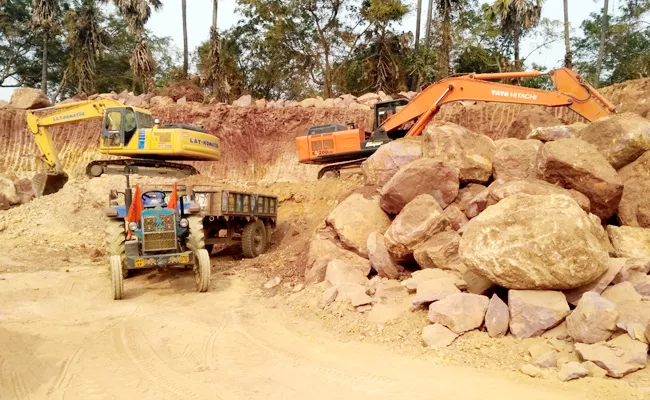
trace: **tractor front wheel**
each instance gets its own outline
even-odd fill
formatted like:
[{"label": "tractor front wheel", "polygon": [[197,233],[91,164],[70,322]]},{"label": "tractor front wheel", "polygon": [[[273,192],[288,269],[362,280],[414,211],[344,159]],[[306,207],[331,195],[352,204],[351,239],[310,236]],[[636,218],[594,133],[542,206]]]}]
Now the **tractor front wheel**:
[{"label": "tractor front wheel", "polygon": [[[123,220],[113,219],[109,219],[106,225],[105,238],[106,253],[108,257],[115,256],[119,256],[122,262],[125,258],[125,246],[126,236],[125,223]],[[123,278],[127,278],[128,271],[125,267],[122,272]]]},{"label": "tractor front wheel", "polygon": [[189,234],[186,240],[186,245],[189,250],[195,252],[195,253],[202,249],[205,249],[205,234],[203,224],[203,218],[199,216],[190,216],[186,219],[188,219]]},{"label": "tractor front wheel", "polygon": [[207,292],[209,288],[211,269],[210,258],[208,252],[204,249],[200,249],[194,253],[195,255],[195,262],[194,271],[195,275],[196,287],[198,292]]},{"label": "tractor front wheel", "polygon": [[123,275],[122,261],[120,255],[114,255],[109,257],[110,272],[111,278],[111,285],[113,297],[114,300],[119,300],[123,298],[124,289],[123,280]]}]

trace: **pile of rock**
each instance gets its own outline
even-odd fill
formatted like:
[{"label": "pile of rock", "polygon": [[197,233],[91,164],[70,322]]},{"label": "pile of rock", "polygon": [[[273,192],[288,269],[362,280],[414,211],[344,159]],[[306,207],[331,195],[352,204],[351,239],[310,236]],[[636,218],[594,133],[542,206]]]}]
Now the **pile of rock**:
[{"label": "pile of rock", "polygon": [[645,367],[650,335],[650,283],[650,218],[647,192],[639,188],[650,186],[650,122],[630,113],[604,118],[586,126],[531,128],[528,135],[545,140],[512,138],[495,141],[453,124],[431,122],[420,139],[400,139],[383,146],[362,165],[367,184],[378,187],[373,195],[367,188],[343,201],[327,218],[326,225],[310,243],[305,276],[307,284],[327,282],[321,305],[329,307],[338,302],[350,303],[357,312],[367,312],[383,303],[377,287],[403,285],[409,292],[412,309],[427,307],[429,323],[422,332],[423,343],[431,347],[450,346],[458,336],[475,329],[484,329],[494,339],[510,333],[516,339],[545,337],[543,344],[532,349],[522,372],[532,376],[554,373],[563,381],[584,376],[619,377]]},{"label": "pile of rock", "polygon": [[14,176],[12,180],[7,177],[0,176],[0,211],[6,210],[14,206],[16,206],[30,202],[35,196],[31,180],[27,179],[19,179]]}]

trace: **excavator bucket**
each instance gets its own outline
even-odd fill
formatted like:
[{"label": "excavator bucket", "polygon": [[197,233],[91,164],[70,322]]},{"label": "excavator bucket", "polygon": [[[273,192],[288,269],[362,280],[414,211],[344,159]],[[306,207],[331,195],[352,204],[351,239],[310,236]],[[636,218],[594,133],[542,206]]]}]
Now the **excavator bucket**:
[{"label": "excavator bucket", "polygon": [[49,172],[42,172],[35,175],[32,181],[32,186],[36,197],[52,194],[57,192],[67,183],[69,178],[67,174],[63,172],[59,173]]}]

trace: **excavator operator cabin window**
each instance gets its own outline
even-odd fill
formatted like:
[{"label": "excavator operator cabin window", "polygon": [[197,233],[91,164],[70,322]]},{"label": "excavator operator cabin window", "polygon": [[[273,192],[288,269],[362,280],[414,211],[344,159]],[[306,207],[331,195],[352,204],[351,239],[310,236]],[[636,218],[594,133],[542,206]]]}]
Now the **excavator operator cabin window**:
[{"label": "excavator operator cabin window", "polygon": [[121,128],[122,118],[122,113],[119,111],[112,111],[107,114],[105,121],[105,129],[110,132],[120,132]]},{"label": "excavator operator cabin window", "polygon": [[133,110],[129,109],[125,109],[125,134],[124,145],[128,145],[131,139],[137,130],[137,125],[136,116]]}]

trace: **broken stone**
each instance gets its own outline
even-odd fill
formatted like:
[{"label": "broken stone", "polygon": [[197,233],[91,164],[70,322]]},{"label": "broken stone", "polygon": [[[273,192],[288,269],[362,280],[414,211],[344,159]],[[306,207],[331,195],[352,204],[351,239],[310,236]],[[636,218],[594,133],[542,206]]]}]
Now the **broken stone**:
[{"label": "broken stone", "polygon": [[517,339],[522,339],[539,336],[547,330],[554,327],[564,320],[570,310],[565,297],[561,292],[549,291],[532,291],[510,290],[508,296],[508,304],[510,312],[510,330],[513,336]]},{"label": "broken stone", "polygon": [[542,146],[542,142],[535,140],[523,140],[510,138],[496,141],[496,151],[494,155],[493,168],[493,175],[495,180],[507,181],[537,178],[537,154]]},{"label": "broken stone", "polygon": [[541,109],[532,109],[520,113],[512,122],[506,131],[505,137],[512,138],[525,139],[537,128],[547,126],[555,126],[562,125],[561,121],[551,114]]},{"label": "broken stone", "polygon": [[325,306],[329,305],[335,301],[338,293],[338,288],[333,286],[331,286],[324,291],[322,297],[322,304]]},{"label": "broken stone", "polygon": [[566,340],[571,339],[567,329],[567,325],[566,321],[564,321],[555,327],[548,330],[542,334],[542,337],[546,338],[562,340]]},{"label": "broken stone", "polygon": [[492,164],[496,147],[493,141],[487,136],[474,133],[468,129],[452,123],[435,121],[428,124],[422,133],[423,140],[422,147],[422,153],[423,157],[436,159],[444,162],[458,169],[460,181],[464,183],[471,182],[487,182],[492,174]]},{"label": "broken stone", "polygon": [[460,290],[455,285],[452,280],[442,279],[435,279],[422,282],[417,287],[416,295],[412,302],[414,306],[426,305],[436,301],[438,301],[454,294],[460,293]]},{"label": "broken stone", "polygon": [[466,283],[468,292],[474,294],[482,295],[489,291],[492,288],[496,286],[493,282],[479,275],[468,269],[467,271],[463,273],[463,279]]},{"label": "broken stone", "polygon": [[264,288],[267,289],[271,289],[279,285],[280,284],[282,279],[280,277],[276,276],[277,277],[272,278],[264,284]]},{"label": "broken stone", "polygon": [[379,206],[379,196],[374,196],[368,199],[358,192],[351,195],[338,205],[329,215],[326,221],[334,230],[344,245],[363,257],[368,257],[368,250],[367,245],[368,237],[371,233],[376,232],[383,234],[392,222]]},{"label": "broken stone", "polygon": [[337,286],[343,283],[356,283],[362,285],[368,284],[368,279],[357,269],[351,266],[344,261],[337,259],[328,262],[326,273],[326,279],[332,286]]},{"label": "broken stone", "polygon": [[648,344],[643,343],[632,339],[627,335],[622,335],[605,343],[593,344],[588,344],[576,343],[575,347],[577,352],[584,360],[593,362],[598,366],[606,370],[609,377],[620,378],[632,372],[645,368],[647,361]]},{"label": "broken stone", "polygon": [[335,259],[343,260],[360,271],[365,277],[369,274],[371,269],[369,261],[350,251],[338,247],[329,237],[318,234],[309,244],[305,273],[305,284],[308,285],[321,282],[325,280],[327,267],[329,262]]},{"label": "broken stone", "polygon": [[442,210],[439,205],[433,197],[429,195],[420,195],[408,204],[399,214],[395,219],[386,232],[385,237],[385,244],[390,254],[398,261],[408,260],[412,258],[413,253],[417,246],[436,234],[446,230],[449,226],[449,222],[444,215]]},{"label": "broken stone", "polygon": [[399,214],[406,205],[420,195],[432,195],[442,209],[446,207],[458,196],[459,186],[458,170],[449,164],[433,159],[425,158],[416,160],[402,167],[382,188],[380,192],[381,197],[380,204],[383,210],[390,214]]},{"label": "broken stone", "polygon": [[607,232],[614,249],[616,257],[625,258],[650,258],[650,229],[643,228],[639,227],[623,226],[618,227],[610,225],[607,228]]},{"label": "broken stone", "polygon": [[567,381],[584,377],[589,374],[589,370],[579,363],[575,362],[570,362],[561,366],[558,372],[558,378],[562,381]]},{"label": "broken stone", "polygon": [[15,108],[32,110],[33,109],[37,109],[49,107],[52,105],[48,97],[42,91],[35,89],[26,87],[22,87],[14,90],[10,100],[10,105]]},{"label": "broken stone", "polygon": [[607,371],[594,363],[590,361],[586,361],[582,363],[582,366],[588,370],[588,376],[598,378],[603,378],[607,375]]},{"label": "broken stone", "polygon": [[475,329],[479,328],[483,323],[489,300],[486,296],[463,293],[459,293],[447,297],[430,305],[428,316],[430,321],[434,323],[439,323],[447,327],[458,334]]},{"label": "broken stone", "polygon": [[458,246],[460,242],[460,237],[456,232],[450,231],[445,231],[435,235],[418,246],[414,252],[414,257],[418,264],[422,269],[431,268],[436,268],[452,270],[458,270],[457,264],[462,264],[458,255]]},{"label": "broken stone", "polygon": [[616,212],[623,193],[623,182],[619,177],[615,170],[595,147],[586,142],[579,139],[563,139],[546,143],[540,151],[538,160],[539,172],[541,177],[548,182],[562,186],[569,189],[575,189],[589,198],[591,206],[591,212],[602,219],[606,219],[610,217]]},{"label": "broken stone", "polygon": [[233,102],[233,106],[238,107],[248,107],[252,105],[253,103],[253,99],[251,95],[243,95],[238,99]]},{"label": "broken stone", "polygon": [[430,348],[441,348],[450,346],[459,335],[450,330],[444,326],[440,324],[433,324],[427,326],[423,329],[422,338],[425,345]]},{"label": "broken stone", "polygon": [[511,289],[570,289],[582,286],[595,280],[607,270],[609,257],[600,237],[599,226],[595,224],[572,198],[562,195],[546,195],[542,196],[516,195],[502,200],[471,221],[460,242],[459,255],[464,264],[472,271],[503,287]]},{"label": "broken stone", "polygon": [[451,228],[456,231],[460,230],[463,226],[469,222],[469,220],[464,213],[460,209],[457,205],[453,204],[444,209],[444,215],[446,216],[450,223]]},{"label": "broken stone", "polygon": [[458,275],[457,273],[436,269],[426,269],[422,270],[414,271],[409,279],[402,282],[402,285],[410,291],[416,291],[418,286],[425,281],[434,280],[448,280],[452,282],[460,289],[466,283]]},{"label": "broken stone", "polygon": [[487,309],[485,319],[485,326],[490,337],[496,338],[505,336],[508,330],[510,316],[509,315],[508,305],[495,294],[493,294]]},{"label": "broken stone", "polygon": [[597,294],[601,294],[620,272],[625,263],[625,259],[610,258],[608,264],[608,269],[598,278],[592,282],[584,286],[566,291],[564,292],[568,302],[573,305],[577,305],[578,303],[585,293],[592,292]]},{"label": "broken stone", "polygon": [[337,285],[338,293],[336,299],[337,301],[342,300],[349,300],[352,306],[356,307],[372,303],[372,298],[366,294],[366,287],[362,285],[355,283],[342,283]]},{"label": "broken stone", "polygon": [[642,296],[635,290],[633,284],[629,282],[623,282],[609,287],[602,292],[602,297],[617,305],[620,305],[627,302],[639,302],[642,300]]},{"label": "broken stone", "polygon": [[409,309],[409,305],[406,301],[398,304],[386,304],[380,303],[374,305],[372,311],[368,315],[368,321],[379,325],[383,325],[391,323],[397,320],[405,314]]},{"label": "broken stone", "polygon": [[650,271],[650,259],[636,258],[627,259],[623,258],[624,259],[612,259],[615,260],[619,260],[616,262],[623,263],[622,267],[615,277],[612,282],[616,284],[626,281],[630,282],[634,284],[644,281]]},{"label": "broken stone", "polygon": [[536,139],[545,142],[575,137],[580,130],[584,129],[587,125],[581,122],[577,122],[571,125],[561,125],[535,128],[527,137],[527,139]]},{"label": "broken stone", "polygon": [[548,368],[553,368],[557,366],[557,354],[555,350],[552,350],[534,359],[531,363],[534,366],[545,369]]},{"label": "broken stone", "polygon": [[385,242],[384,235],[377,232],[373,232],[368,236],[367,245],[368,253],[371,265],[380,277],[385,277],[391,279],[398,279],[404,272],[404,268],[393,260],[386,247]]},{"label": "broken stone", "polygon": [[627,332],[632,339],[640,341],[644,343],[649,343],[645,335],[645,326],[639,323],[635,323],[619,322],[616,326],[621,329]]},{"label": "broken stone", "polygon": [[615,330],[618,317],[615,304],[593,292],[586,292],[578,303],[576,309],[566,318],[568,331],[571,337],[577,342],[591,344],[608,340]]},{"label": "broken stone", "polygon": [[650,199],[647,194],[650,190],[650,151],[647,151],[632,163],[624,167],[618,171],[619,177],[623,180],[624,186],[623,194],[618,209],[617,215],[622,225],[626,225],[646,228],[650,228]]},{"label": "broken stone", "polygon": [[471,201],[473,199],[487,188],[486,186],[479,184],[470,183],[465,187],[460,189],[458,195],[453,203],[455,205],[464,213]]},{"label": "broken stone", "polygon": [[422,137],[409,137],[395,140],[381,146],[368,159],[363,162],[361,166],[365,179],[366,185],[372,185],[383,186],[394,176],[401,167],[415,160],[420,159],[422,150]]},{"label": "broken stone", "polygon": [[543,371],[539,368],[530,364],[525,364],[520,367],[520,372],[531,377],[537,377],[541,375]]}]

